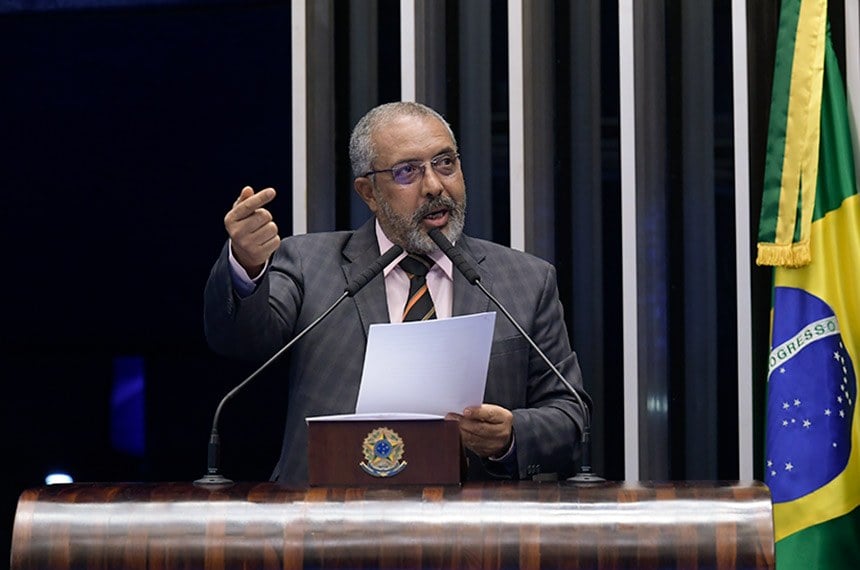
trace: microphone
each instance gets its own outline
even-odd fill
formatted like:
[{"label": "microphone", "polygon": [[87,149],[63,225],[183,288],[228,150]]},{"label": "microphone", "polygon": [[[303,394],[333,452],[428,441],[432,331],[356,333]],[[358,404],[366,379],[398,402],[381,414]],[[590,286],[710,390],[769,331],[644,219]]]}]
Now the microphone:
[{"label": "microphone", "polygon": [[453,263],[470,284],[477,286],[499,309],[542,359],[566,389],[572,394],[583,411],[584,418],[581,441],[583,445],[580,472],[576,476],[568,478],[568,481],[578,483],[595,483],[605,480],[592,473],[590,463],[590,441],[589,437],[591,422],[590,411],[580,395],[560,372],[506,308],[484,286],[480,281],[480,276],[464,256],[459,248],[452,244],[439,228],[434,228],[427,233],[430,237]]},{"label": "microphone", "polygon": [[194,481],[194,485],[227,485],[234,482],[220,474],[220,437],[218,433],[218,425],[220,414],[224,405],[238,392],[272,364],[276,360],[327,317],[343,300],[356,294],[373,278],[396,259],[404,251],[400,246],[394,245],[357,276],[346,288],[341,296],[326,310],[244,380],[225,395],[219,404],[214,415],[207,453],[207,471],[205,476]]}]

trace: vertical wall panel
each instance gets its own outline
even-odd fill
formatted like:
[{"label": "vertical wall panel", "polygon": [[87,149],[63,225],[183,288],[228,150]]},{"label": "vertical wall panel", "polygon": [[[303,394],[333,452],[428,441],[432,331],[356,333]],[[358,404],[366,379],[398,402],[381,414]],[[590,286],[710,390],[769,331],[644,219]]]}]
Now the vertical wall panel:
[{"label": "vertical wall panel", "polygon": [[307,110],[307,84],[306,53],[307,49],[306,0],[291,0],[291,34],[292,120],[292,210],[293,214],[291,234],[307,233]]},{"label": "vertical wall panel", "polygon": [[336,128],[334,102],[335,91],[334,84],[335,63],[334,52],[334,9],[333,0],[315,0],[306,4],[307,28],[307,68],[312,71],[307,78],[307,119],[310,127],[307,132],[307,169],[308,231],[328,231],[335,228],[335,211],[336,171],[335,134]]},{"label": "vertical wall panel", "polygon": [[[570,12],[566,24],[569,29],[566,42],[570,60],[570,101],[559,100],[558,107],[570,104],[569,130],[571,143],[569,157],[558,156],[565,166],[563,178],[568,185],[558,184],[557,192],[570,193],[569,231],[560,223],[557,233],[570,235],[570,296],[572,302],[568,309],[573,324],[570,329],[573,345],[578,353],[585,383],[597,410],[608,410],[604,392],[614,379],[605,378],[604,332],[608,325],[604,318],[603,267],[605,250],[602,242],[603,224],[601,129],[601,15],[600,0],[570,2]],[[608,422],[606,412],[595,414],[592,421],[592,463],[597,473],[605,474],[605,433],[609,423],[615,426],[615,421]]]},{"label": "vertical wall panel", "polygon": [[335,229],[335,167],[336,159],[334,145],[335,120],[334,103],[334,14],[331,0],[323,0],[307,3],[303,0],[292,0],[293,118],[293,224],[292,233],[296,234],[308,231],[322,231]]},{"label": "vertical wall panel", "polygon": [[747,49],[747,23],[746,0],[732,0],[733,79],[735,166],[735,205],[737,293],[738,407],[739,432],[738,447],[738,479],[752,481],[754,456],[752,351],[751,255],[750,248],[751,238],[749,208],[750,197],[749,138],[749,111]]},{"label": "vertical wall panel", "polygon": [[555,154],[554,140],[555,120],[553,46],[554,34],[552,22],[552,7],[550,2],[524,2],[522,18],[523,48],[524,193],[524,216],[525,250],[551,261],[555,260],[554,234],[555,227],[554,196],[555,192],[553,159]]},{"label": "vertical wall panel", "polygon": [[525,208],[526,162],[524,72],[524,4],[523,0],[508,0],[508,62],[509,72],[510,180],[510,246],[515,249],[526,250]]},{"label": "vertical wall panel", "polygon": [[711,0],[680,3],[681,61],[681,146],[682,188],[678,199],[682,202],[684,322],[683,331],[683,378],[684,400],[683,409],[685,432],[685,477],[704,480],[717,478],[717,381],[717,284],[716,265],[714,133],[713,4]]},{"label": "vertical wall panel", "polygon": [[401,73],[401,101],[415,101],[417,85],[416,72],[416,62],[417,52],[415,31],[416,27],[416,0],[400,0],[401,59],[400,63]]},{"label": "vertical wall panel", "polygon": [[444,115],[447,115],[446,86],[447,71],[446,66],[446,33],[445,2],[433,0],[415,0],[415,94],[416,100],[433,108]]},{"label": "vertical wall panel", "polygon": [[493,212],[492,161],[492,58],[500,56],[492,51],[491,32],[491,0],[473,0],[459,4],[459,31],[460,61],[458,79],[460,104],[458,137],[468,192],[468,232],[472,235],[488,239],[492,237]]},{"label": "vertical wall panel", "polygon": [[624,380],[624,436],[625,480],[635,481],[640,479],[640,454],[639,433],[640,429],[639,346],[638,283],[637,258],[638,243],[637,189],[638,181],[636,170],[638,141],[636,71],[635,50],[635,21],[634,0],[619,0],[619,64],[621,169],[622,267],[623,340]]},{"label": "vertical wall panel", "polygon": [[[377,13],[379,8],[377,0],[349,0],[348,7],[349,25],[348,29],[349,59],[349,78],[348,123],[346,127],[350,133],[351,128],[365,113],[379,102],[379,91],[378,86],[380,70],[378,55],[380,30]],[[356,228],[369,218],[369,211],[357,193],[353,191],[351,181],[337,191],[350,193],[350,228]],[[346,139],[337,150],[339,156],[346,152]]]},{"label": "vertical wall panel", "polygon": [[647,479],[667,479],[669,474],[669,394],[668,281],[669,275],[666,177],[668,137],[666,130],[665,7],[663,0],[636,3],[634,7],[635,91],[636,119],[636,189],[638,301],[639,327],[639,348],[640,460],[640,476]]}]

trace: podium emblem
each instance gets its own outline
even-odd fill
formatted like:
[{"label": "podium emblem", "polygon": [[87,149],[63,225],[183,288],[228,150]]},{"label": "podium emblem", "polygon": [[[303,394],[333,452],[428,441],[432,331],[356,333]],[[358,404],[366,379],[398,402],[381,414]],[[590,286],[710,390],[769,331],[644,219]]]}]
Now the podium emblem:
[{"label": "podium emblem", "polygon": [[402,460],[404,452],[404,444],[402,438],[394,431],[386,427],[379,427],[368,433],[363,442],[362,449],[365,460],[359,463],[365,472],[375,477],[390,477],[398,474],[407,466],[407,462]]}]

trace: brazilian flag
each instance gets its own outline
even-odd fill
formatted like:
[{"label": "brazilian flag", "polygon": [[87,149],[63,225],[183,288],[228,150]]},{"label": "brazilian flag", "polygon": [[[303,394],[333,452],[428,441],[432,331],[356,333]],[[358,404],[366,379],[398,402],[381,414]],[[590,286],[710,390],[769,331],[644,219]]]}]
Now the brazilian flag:
[{"label": "brazilian flag", "polygon": [[773,295],[770,358],[767,389],[765,481],[773,493],[777,569],[860,569],[860,417],[856,403],[858,388],[856,363],[860,355],[860,205],[844,86],[829,35],[826,0],[783,0],[780,14],[757,263],[775,266]]}]

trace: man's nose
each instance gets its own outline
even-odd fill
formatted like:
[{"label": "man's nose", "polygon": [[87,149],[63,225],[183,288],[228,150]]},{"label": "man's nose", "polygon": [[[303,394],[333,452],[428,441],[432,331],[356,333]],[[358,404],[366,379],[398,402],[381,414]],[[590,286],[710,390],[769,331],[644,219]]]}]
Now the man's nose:
[{"label": "man's nose", "polygon": [[434,197],[440,195],[445,189],[440,176],[430,164],[426,164],[425,167],[422,179],[422,191],[425,196],[432,196]]}]

